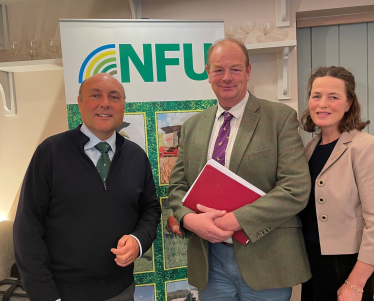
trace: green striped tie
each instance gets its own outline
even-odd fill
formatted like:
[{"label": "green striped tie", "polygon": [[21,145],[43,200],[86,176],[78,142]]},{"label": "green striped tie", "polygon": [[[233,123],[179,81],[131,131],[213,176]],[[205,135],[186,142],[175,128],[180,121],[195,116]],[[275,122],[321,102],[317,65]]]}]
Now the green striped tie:
[{"label": "green striped tie", "polygon": [[101,152],[101,155],[97,163],[96,167],[104,183],[106,183],[106,179],[108,174],[111,161],[110,160],[108,153],[111,148],[109,144],[105,142],[100,142],[94,147]]}]

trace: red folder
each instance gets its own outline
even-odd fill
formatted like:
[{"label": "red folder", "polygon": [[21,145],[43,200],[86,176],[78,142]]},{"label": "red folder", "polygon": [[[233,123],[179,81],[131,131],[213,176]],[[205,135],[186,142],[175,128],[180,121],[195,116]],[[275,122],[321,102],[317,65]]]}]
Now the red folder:
[{"label": "red folder", "polygon": [[[237,209],[253,202],[265,194],[264,192],[246,181],[217,162],[211,159],[207,163],[183,199],[183,205],[196,212],[196,213],[200,213],[196,207],[197,204],[201,204],[216,209],[231,212]],[[235,231],[232,237],[244,245],[249,241],[243,230]]]}]

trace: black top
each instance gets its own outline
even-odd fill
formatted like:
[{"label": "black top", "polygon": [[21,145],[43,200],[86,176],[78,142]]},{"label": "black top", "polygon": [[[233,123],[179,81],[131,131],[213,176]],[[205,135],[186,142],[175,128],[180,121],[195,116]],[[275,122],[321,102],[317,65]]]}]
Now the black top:
[{"label": "black top", "polygon": [[51,301],[59,299],[73,301],[100,301],[115,297],[133,283],[133,264],[126,267],[119,267],[114,260],[115,256],[110,250],[117,247],[118,240],[125,234],[131,234],[139,239],[144,254],[150,248],[157,233],[157,226],[160,220],[160,205],[157,198],[150,164],[146,155],[139,146],[117,134],[116,139],[116,151],[113,158],[105,186],[91,159],[84,153],[84,145],[90,140],[78,128],[48,138],[38,146],[26,173],[21,192],[17,213],[14,224],[14,242],[15,254],[24,287],[31,301]]},{"label": "black top", "polygon": [[320,243],[319,238],[317,218],[315,200],[315,183],[318,176],[321,172],[332,152],[338,140],[338,139],[330,143],[324,145],[320,145],[320,140],[316,147],[309,161],[309,165],[311,180],[311,191],[309,200],[307,205],[305,209],[300,212],[300,217],[302,221],[303,225],[303,231],[305,240],[318,244]]}]

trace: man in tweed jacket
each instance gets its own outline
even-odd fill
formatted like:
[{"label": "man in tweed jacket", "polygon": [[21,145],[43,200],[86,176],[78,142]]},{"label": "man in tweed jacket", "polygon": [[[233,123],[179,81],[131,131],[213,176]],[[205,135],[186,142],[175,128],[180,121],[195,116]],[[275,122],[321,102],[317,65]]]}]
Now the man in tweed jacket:
[{"label": "man in tweed jacket", "polygon": [[[291,287],[307,280],[311,277],[301,229],[301,222],[297,215],[307,204],[310,191],[310,179],[307,162],[298,130],[297,113],[289,106],[256,98],[247,89],[251,68],[245,46],[235,40],[225,39],[212,45],[208,52],[207,71],[212,88],[218,98],[218,104],[192,117],[183,125],[177,162],[170,177],[169,196],[171,207],[185,237],[189,238],[188,247],[188,273],[189,283],[199,289],[200,300],[271,300],[284,301],[290,299]],[[231,128],[225,158],[225,166],[238,175],[265,192],[267,194],[254,202],[229,213],[198,205],[198,209],[203,213],[197,214],[182,205],[182,199],[195,180],[207,161],[212,156],[219,130],[223,123],[223,112],[228,112],[233,116],[230,122]],[[246,246],[231,240],[233,231],[244,230],[249,242]]]}]

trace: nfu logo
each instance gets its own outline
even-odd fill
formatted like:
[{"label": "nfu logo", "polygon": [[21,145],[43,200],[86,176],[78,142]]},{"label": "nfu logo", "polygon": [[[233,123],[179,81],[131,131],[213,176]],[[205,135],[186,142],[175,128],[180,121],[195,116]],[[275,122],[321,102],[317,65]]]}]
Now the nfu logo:
[{"label": "nfu logo", "polygon": [[80,69],[79,76],[79,83],[81,83],[86,79],[93,75],[100,73],[107,73],[111,75],[117,74],[116,54],[115,49],[115,44],[109,44],[100,47],[91,52],[86,58],[82,64]]},{"label": "nfu logo", "polygon": [[[204,43],[202,49],[204,52],[204,66],[197,66],[202,72],[196,72],[194,67],[193,48],[191,43],[185,44],[155,44],[153,53],[151,44],[143,44],[143,57],[139,57],[131,44],[119,44],[120,75],[122,83],[129,83],[131,79],[130,70],[130,59],[139,74],[145,82],[154,82],[156,77],[157,82],[166,82],[166,66],[179,66],[181,63],[179,58],[170,58],[166,57],[166,52],[177,51],[183,51],[183,65],[186,76],[192,80],[199,81],[206,80],[208,76],[204,67],[206,63],[207,52],[212,43]],[[79,74],[79,83],[93,75],[100,73],[107,73],[112,75],[117,74],[117,68],[115,44],[109,44],[100,47],[91,52],[86,58],[82,64]],[[156,68],[154,69],[154,59]]]}]

